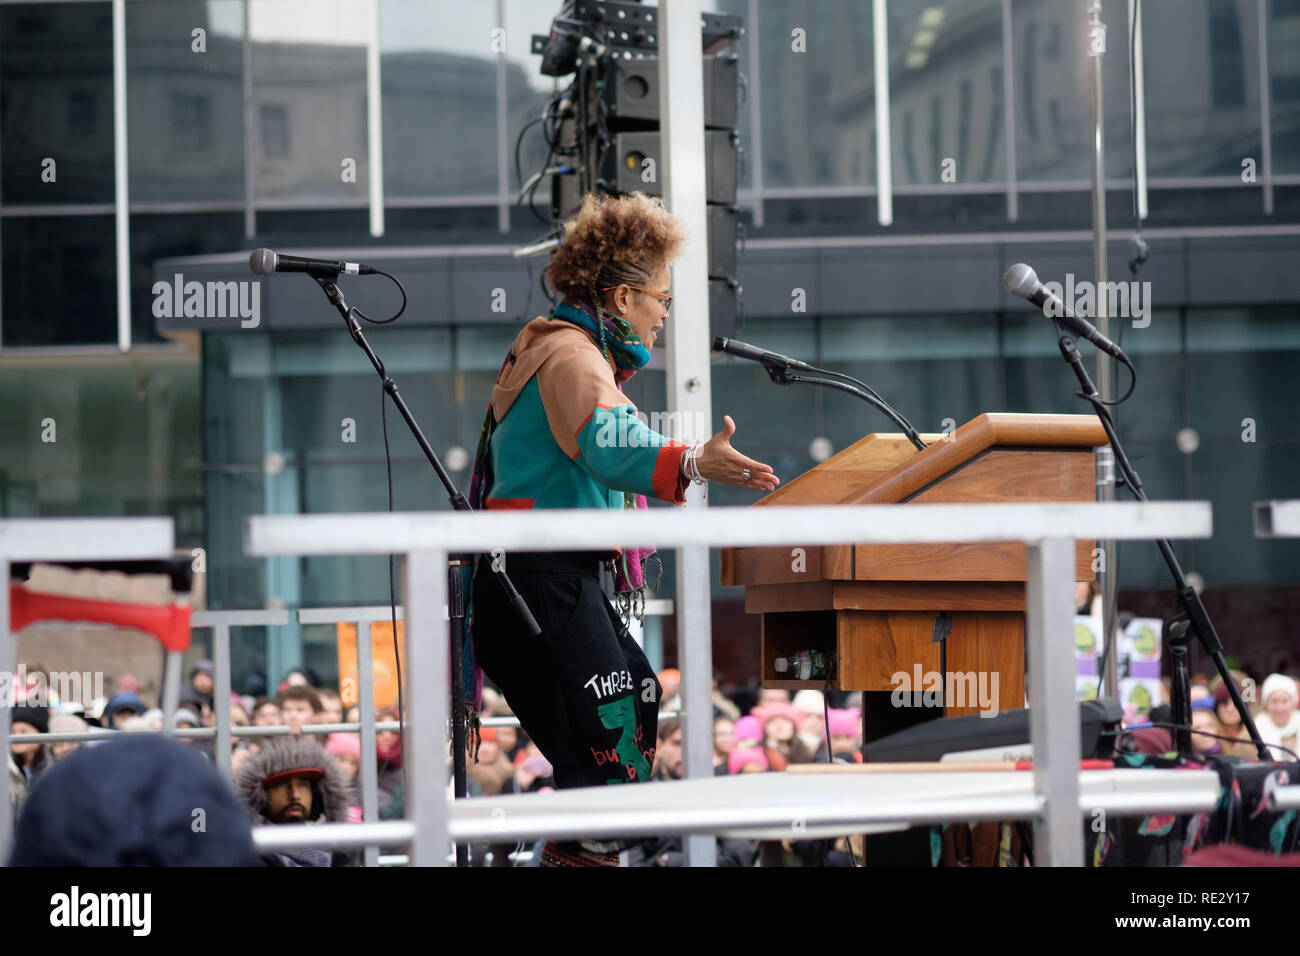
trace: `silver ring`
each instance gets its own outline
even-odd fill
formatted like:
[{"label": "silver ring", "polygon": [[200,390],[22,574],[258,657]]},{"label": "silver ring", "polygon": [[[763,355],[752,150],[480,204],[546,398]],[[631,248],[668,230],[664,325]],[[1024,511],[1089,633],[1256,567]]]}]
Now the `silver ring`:
[{"label": "silver ring", "polygon": [[751,472],[747,469],[742,470],[742,476],[743,480],[747,481],[751,480]]}]

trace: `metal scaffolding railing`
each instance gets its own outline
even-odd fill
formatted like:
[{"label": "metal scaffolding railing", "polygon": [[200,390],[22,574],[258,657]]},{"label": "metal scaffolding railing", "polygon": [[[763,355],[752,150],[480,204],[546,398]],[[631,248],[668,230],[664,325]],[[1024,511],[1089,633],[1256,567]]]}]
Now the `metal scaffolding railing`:
[{"label": "metal scaffolding railing", "polygon": [[[390,621],[394,610],[386,605],[298,609],[296,616],[300,624],[330,624],[353,623],[358,627],[357,656],[359,722],[302,725],[299,732],[320,737],[334,733],[359,733],[361,738],[361,762],[358,775],[363,823],[378,824],[378,769],[376,733],[402,730],[400,721],[375,721],[371,641],[359,639],[365,624]],[[214,727],[168,729],[172,721],[164,714],[163,732],[177,738],[193,740],[215,739],[215,764],[225,780],[232,782],[232,741],[236,739],[283,736],[296,732],[287,725],[231,727],[231,684],[230,631],[232,627],[288,625],[290,613],[285,609],[249,609],[239,610],[196,611],[191,616],[191,628],[211,628],[214,669]],[[100,742],[119,738],[120,730],[96,729],[79,732],[32,734],[8,734],[8,743]],[[647,600],[644,611],[648,615],[672,615],[672,600]],[[482,727],[521,727],[517,717],[481,717]],[[364,859],[366,866],[379,865],[379,843],[365,846]],[[178,666],[167,678],[179,686],[180,674]],[[404,621],[404,607],[396,606],[396,620]],[[662,717],[676,717],[676,712],[663,712]],[[442,620],[448,618],[444,606]]]},{"label": "metal scaffolding railing", "polygon": [[[174,524],[171,518],[44,518],[44,519],[0,519],[0,670],[11,675],[15,668],[16,642],[12,633],[9,585],[11,565],[16,562],[130,559],[158,560],[171,557],[174,544]],[[10,778],[5,772],[4,803],[0,807],[0,862],[7,859],[12,837],[13,816],[9,808]],[[179,688],[180,654],[168,652],[164,682],[164,711],[169,704],[173,713]],[[0,706],[0,740],[9,739],[11,712],[9,706]]]},{"label": "metal scaffolding railing", "polygon": [[[417,865],[445,865],[452,839],[501,839],[542,834],[618,835],[638,826],[636,814],[620,814],[616,808],[655,796],[675,818],[655,817],[656,832],[715,833],[733,829],[741,797],[759,806],[747,823],[763,827],[784,810],[761,795],[783,785],[776,774],[715,781],[731,789],[711,812],[672,797],[671,783],[468,801],[447,806],[444,762],[448,693],[445,617],[447,556],[453,552],[596,550],[616,541],[683,550],[699,561],[711,546],[752,547],[822,544],[941,543],[1004,541],[1025,542],[1028,562],[1027,611],[1030,681],[1037,704],[1031,711],[1031,740],[1036,758],[1033,772],[1007,781],[1003,790],[977,800],[964,794],[926,816],[914,792],[886,794],[888,773],[859,778],[853,801],[875,796],[884,801],[872,811],[878,820],[971,819],[973,814],[1034,819],[1037,865],[1081,865],[1080,797],[1092,772],[1080,774],[1072,640],[1047,640],[1048,634],[1073,634],[1074,542],[1079,539],[1139,540],[1210,537],[1212,516],[1207,502],[1181,503],[904,505],[650,510],[636,514],[559,510],[501,513],[346,514],[313,516],[257,516],[248,520],[245,549],[253,556],[403,554],[408,626],[404,634],[409,685],[407,809],[412,861]],[[1173,776],[1152,770],[1161,786],[1126,796],[1125,812],[1212,806],[1204,793],[1178,795],[1179,787],[1207,787],[1188,771]],[[686,736],[711,733],[711,707],[688,687],[683,706]],[[527,800],[530,813],[545,805],[564,806],[571,818],[526,826],[526,809],[490,813],[517,800]],[[277,846],[318,846],[334,832],[313,826],[310,833],[274,834]],[[710,648],[697,646],[687,633],[682,669],[709,658]],[[846,826],[867,822],[865,813],[837,810],[827,825]],[[806,806],[812,793],[848,785],[829,779],[801,783]],[[708,578],[684,584],[708,597]],[[1125,775],[1114,786],[1129,787],[1139,778]],[[699,600],[700,594],[678,594],[679,601]],[[366,836],[352,831],[345,839],[365,842]],[[687,781],[698,788],[710,781]]]}]

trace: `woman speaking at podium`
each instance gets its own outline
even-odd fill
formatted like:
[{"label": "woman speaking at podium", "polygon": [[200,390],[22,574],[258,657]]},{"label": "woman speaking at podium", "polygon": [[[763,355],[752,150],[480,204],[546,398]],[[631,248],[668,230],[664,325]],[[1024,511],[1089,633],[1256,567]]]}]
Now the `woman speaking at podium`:
[{"label": "woman speaking at podium", "polygon": [[[670,316],[670,262],[679,254],[685,236],[683,224],[654,199],[635,193],[620,197],[588,195],[552,257],[545,278],[562,300],[550,316],[534,319],[518,334],[499,372],[479,442],[470,489],[471,506],[488,510],[550,508],[645,508],[648,496],[681,505],[688,482],[711,480],[770,492],[779,482],[770,467],[746,457],[731,446],[732,420],[708,442],[692,447],[648,429],[620,387],[646,363]],[[573,553],[510,553],[503,566],[543,629],[536,639],[523,634],[491,569],[492,556],[481,556],[474,578],[471,627],[476,661],[504,694],[522,726],[552,764],[557,787],[565,788],[645,781],[651,775],[661,689],[647,660],[606,598],[599,579],[603,564],[613,562],[616,593],[645,593],[641,560],[649,553],[612,541],[609,551]],[[616,865],[619,844],[551,844],[547,845],[543,862],[555,865]]]}]

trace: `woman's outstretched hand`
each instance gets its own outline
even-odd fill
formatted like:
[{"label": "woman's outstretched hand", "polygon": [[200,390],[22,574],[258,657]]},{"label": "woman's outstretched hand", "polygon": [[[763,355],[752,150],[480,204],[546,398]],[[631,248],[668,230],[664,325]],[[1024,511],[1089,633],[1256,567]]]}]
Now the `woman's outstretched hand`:
[{"label": "woman's outstretched hand", "polygon": [[[731,446],[730,439],[737,429],[730,416],[724,416],[724,427],[703,445],[696,462],[701,476],[705,479],[767,492],[774,491],[780,482],[770,466],[746,457]],[[744,477],[747,470],[749,477]]]}]

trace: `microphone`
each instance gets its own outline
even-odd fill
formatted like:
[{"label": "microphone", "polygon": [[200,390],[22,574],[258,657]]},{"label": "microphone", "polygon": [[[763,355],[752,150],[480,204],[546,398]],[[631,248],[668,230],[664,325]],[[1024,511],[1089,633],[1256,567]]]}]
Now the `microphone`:
[{"label": "microphone", "polygon": [[249,263],[251,270],[259,275],[269,275],[276,272],[302,272],[326,278],[335,277],[340,274],[355,275],[377,274],[378,270],[372,267],[356,263],[331,260],[322,260],[279,254],[267,248],[259,248],[251,253]]},{"label": "microphone", "polygon": [[1004,274],[1003,283],[1007,291],[1028,301],[1048,313],[1046,309],[1047,304],[1052,303],[1052,313],[1049,317],[1060,319],[1078,335],[1093,343],[1095,347],[1125,364],[1131,363],[1121,348],[1104,335],[1093,325],[1085,319],[1075,314],[1059,297],[1053,294],[1040,283],[1034,269],[1023,263],[1018,263],[1008,268]]},{"label": "microphone", "polygon": [[758,362],[765,365],[775,363],[787,369],[796,369],[804,371],[818,371],[816,368],[800,361],[760,349],[749,344],[725,337],[718,336],[714,338],[712,346],[713,350]]},{"label": "microphone", "polygon": [[[879,409],[901,428],[915,447],[922,451],[927,447],[921,439],[914,426],[889,405],[868,385],[842,373],[824,370],[776,353],[769,352],[743,342],[720,336],[713,339],[713,350],[755,361],[763,365],[774,383],[784,385],[801,383],[822,385],[852,394]],[[810,375],[791,375],[791,370],[814,374]]]}]

